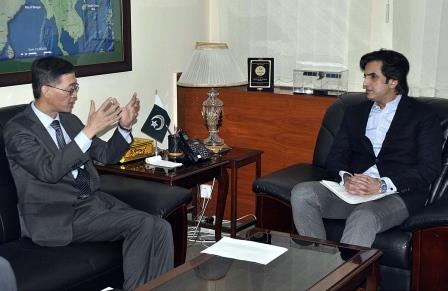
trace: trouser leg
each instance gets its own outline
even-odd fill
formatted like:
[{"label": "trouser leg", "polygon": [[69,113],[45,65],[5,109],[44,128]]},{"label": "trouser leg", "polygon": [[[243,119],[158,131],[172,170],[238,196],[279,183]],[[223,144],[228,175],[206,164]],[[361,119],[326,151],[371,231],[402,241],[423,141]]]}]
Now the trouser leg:
[{"label": "trouser leg", "polygon": [[169,270],[173,267],[173,243],[171,227],[168,222],[160,218],[132,208],[115,198],[103,193],[93,196],[89,202],[80,205],[76,210],[73,225],[73,240],[78,242],[87,241],[110,241],[123,240],[123,259],[124,283],[123,288],[127,290],[131,290]]},{"label": "trouser leg", "polygon": [[294,222],[298,233],[301,235],[313,237],[321,239],[326,239],[326,234],[322,218],[345,219],[353,209],[353,205],[346,203],[321,184],[315,181],[310,182],[305,182],[297,184],[292,190],[291,201]]},{"label": "trouser leg", "polygon": [[390,195],[381,199],[363,203],[357,205],[347,218],[343,235],[340,242],[361,246],[370,247],[375,240],[376,234],[387,230],[404,222],[404,220],[408,218],[409,214],[405,204],[401,198],[397,195]]},{"label": "trouser leg", "polygon": [[16,279],[12,268],[10,264],[7,260],[2,257],[0,257],[0,289],[6,291],[15,291],[17,290]]}]

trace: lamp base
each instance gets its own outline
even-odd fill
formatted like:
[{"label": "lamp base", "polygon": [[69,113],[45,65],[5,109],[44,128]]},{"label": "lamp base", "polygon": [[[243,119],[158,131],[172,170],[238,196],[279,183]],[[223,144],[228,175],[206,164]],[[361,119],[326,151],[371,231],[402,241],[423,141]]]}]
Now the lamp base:
[{"label": "lamp base", "polygon": [[225,152],[232,149],[232,148],[225,144],[217,145],[209,145],[205,144],[205,146],[208,150],[214,154],[217,154]]}]

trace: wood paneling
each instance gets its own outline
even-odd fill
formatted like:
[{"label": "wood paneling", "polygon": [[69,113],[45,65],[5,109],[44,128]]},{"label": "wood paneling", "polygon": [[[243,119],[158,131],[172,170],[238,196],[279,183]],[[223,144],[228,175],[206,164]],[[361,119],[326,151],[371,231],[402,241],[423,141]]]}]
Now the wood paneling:
[{"label": "wood paneling", "polygon": [[[224,103],[224,112],[222,125],[219,134],[229,146],[251,148],[263,150],[262,161],[262,176],[292,164],[300,162],[311,162],[317,136],[325,110],[334,102],[335,97],[302,95],[294,95],[285,91],[263,92],[254,92],[246,91],[245,87],[235,87],[231,88],[218,88],[220,98]],[[177,100],[178,126],[187,130],[190,137],[204,139],[209,135],[201,114],[202,102],[206,99],[208,88],[189,88],[177,86]],[[240,169],[238,173],[238,217],[251,213],[255,213],[255,196],[252,192],[252,184],[255,174],[254,165],[249,165]],[[225,218],[229,217],[230,205],[227,204]]]},{"label": "wood paneling", "polygon": [[412,262],[412,290],[446,290],[448,283],[448,267],[447,269],[448,253],[446,250],[448,243],[448,227],[444,226],[438,226],[419,230],[413,233]]}]

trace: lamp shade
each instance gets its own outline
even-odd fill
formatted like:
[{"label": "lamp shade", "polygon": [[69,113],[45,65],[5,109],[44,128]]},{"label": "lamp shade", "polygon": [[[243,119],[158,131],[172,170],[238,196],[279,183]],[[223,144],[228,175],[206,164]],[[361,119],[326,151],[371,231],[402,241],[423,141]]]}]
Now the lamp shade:
[{"label": "lamp shade", "polygon": [[186,67],[178,81],[178,86],[193,87],[218,87],[237,86],[247,84],[247,79],[233,57],[226,43],[217,43],[197,42],[194,52]]}]

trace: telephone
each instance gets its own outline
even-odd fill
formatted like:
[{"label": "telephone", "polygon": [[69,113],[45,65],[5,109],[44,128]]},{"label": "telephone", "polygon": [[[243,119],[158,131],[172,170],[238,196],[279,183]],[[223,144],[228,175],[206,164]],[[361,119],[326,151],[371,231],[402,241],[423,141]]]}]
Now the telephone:
[{"label": "telephone", "polygon": [[179,133],[180,146],[186,157],[190,162],[195,163],[204,160],[210,159],[212,156],[210,152],[209,151],[200,140],[196,139],[190,140],[187,134],[184,130],[180,130]]}]

